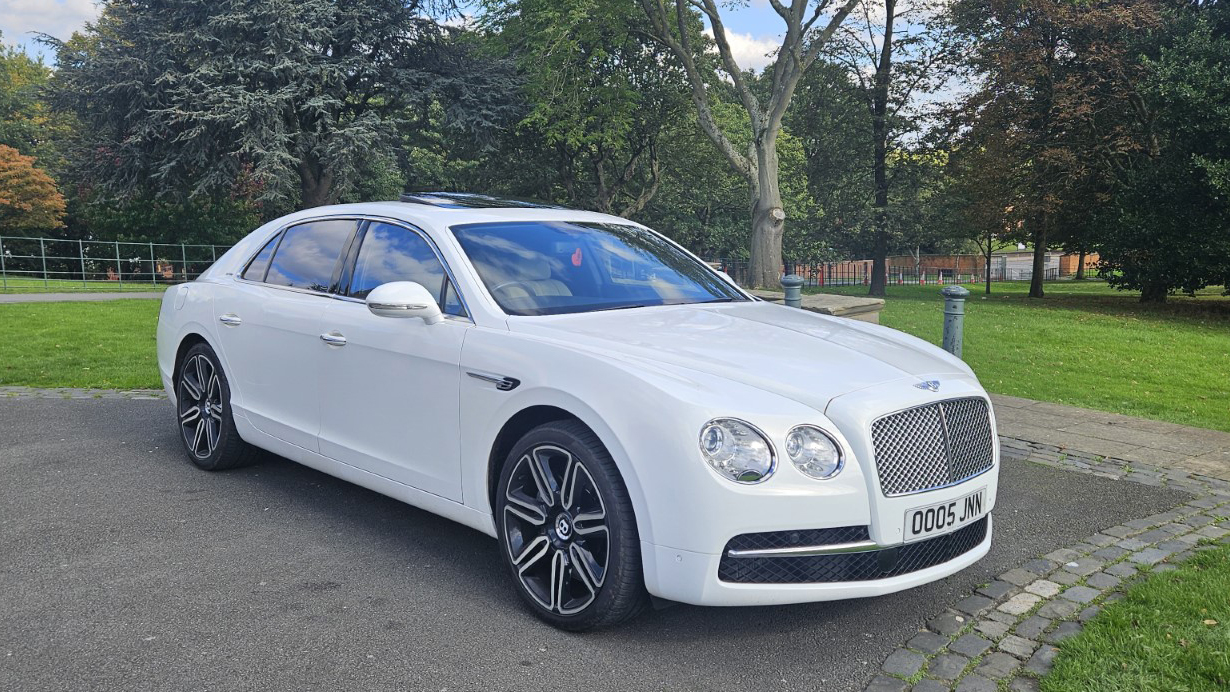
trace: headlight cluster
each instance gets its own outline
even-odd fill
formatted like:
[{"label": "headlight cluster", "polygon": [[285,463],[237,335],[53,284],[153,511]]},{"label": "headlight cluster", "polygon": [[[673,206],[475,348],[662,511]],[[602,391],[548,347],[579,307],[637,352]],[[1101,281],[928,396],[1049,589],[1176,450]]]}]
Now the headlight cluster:
[{"label": "headlight cluster", "polygon": [[[709,465],[726,478],[739,483],[752,484],[766,480],[777,469],[773,447],[763,433],[753,426],[737,419],[719,418],[709,422],[701,430],[699,443],[702,454]],[[798,470],[811,478],[826,479],[835,476],[844,465],[840,447],[830,436],[819,428],[809,425],[799,425],[787,434],[785,448],[787,455]]]},{"label": "headlight cluster", "polygon": [[827,434],[815,426],[801,425],[791,430],[787,436],[785,448],[788,456],[799,471],[810,477],[817,479],[828,479],[841,470],[843,461],[840,449],[835,441]]}]

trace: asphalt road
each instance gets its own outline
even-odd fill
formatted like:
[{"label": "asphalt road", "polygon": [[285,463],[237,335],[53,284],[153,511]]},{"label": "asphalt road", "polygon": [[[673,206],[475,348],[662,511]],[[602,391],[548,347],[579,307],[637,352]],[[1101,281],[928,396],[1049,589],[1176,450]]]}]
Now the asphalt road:
[{"label": "asphalt road", "polygon": [[864,685],[883,658],[946,604],[1011,567],[1109,526],[1172,507],[1187,498],[1181,493],[1011,461],[1004,465],[993,552],[974,567],[941,582],[887,597],[804,606],[726,609],[680,606],[650,613],[617,631],[575,636],[547,628],[522,609],[499,563],[496,542],[476,532],[282,459],[219,475],[196,470],[182,457],[166,401],[13,399],[0,400],[0,690],[616,690],[671,689],[844,690]]}]

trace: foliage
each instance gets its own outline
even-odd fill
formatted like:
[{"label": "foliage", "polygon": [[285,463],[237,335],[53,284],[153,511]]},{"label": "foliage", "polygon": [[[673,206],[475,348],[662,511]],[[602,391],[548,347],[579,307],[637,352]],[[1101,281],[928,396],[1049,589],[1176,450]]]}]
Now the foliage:
[{"label": "foliage", "polygon": [[662,181],[662,142],[676,133],[681,123],[686,127],[691,108],[681,71],[670,63],[663,48],[646,37],[640,29],[641,17],[633,4],[616,0],[516,0],[486,3],[485,25],[491,29],[495,48],[512,53],[525,80],[524,90],[528,108],[517,136],[528,137],[549,148],[558,159],[559,176],[550,195],[576,206],[625,215],[641,211],[657,192]]},{"label": "foliage", "polygon": [[[1024,233],[1035,248],[1033,297],[1043,297],[1041,262],[1047,248],[1065,235],[1056,228],[1072,229],[1087,218],[1091,197],[1096,201],[1111,171],[1139,148],[1139,114],[1133,105],[1140,68],[1130,48],[1130,38],[1157,25],[1156,3],[1152,0],[958,0],[953,7],[953,21],[973,47],[972,65],[983,82],[962,104],[965,130],[960,145],[971,154],[994,153],[996,166],[1007,166],[1007,174],[995,175],[978,185],[985,197],[1011,201],[1006,231]],[[991,182],[1008,184],[1002,189],[987,189]]]},{"label": "foliage", "polygon": [[129,242],[172,242],[176,243],[232,245],[261,224],[260,207],[245,199],[207,199],[165,200],[153,198],[141,198],[124,200],[109,198],[90,199],[75,199],[71,205],[72,235],[95,240]]},{"label": "foliage", "polygon": [[1142,300],[1163,301],[1171,290],[1192,292],[1209,285],[1230,285],[1230,116],[1230,75],[1225,68],[1230,62],[1230,8],[1220,2],[1176,11],[1155,40],[1140,91],[1139,107],[1149,123],[1144,145],[1119,174],[1120,186],[1099,227],[1096,243],[1105,267],[1114,271],[1111,281],[1124,288],[1142,290]]},{"label": "foliage", "polygon": [[[859,0],[797,0],[788,4],[773,1],[770,6],[785,24],[786,31],[772,63],[757,84],[736,62],[716,0],[676,0],[672,9],[660,0],[639,0],[649,24],[647,32],[668,51],[686,75],[699,125],[735,171],[746,179],[751,189],[750,284],[761,287],[776,285],[781,265],[785,212],[780,184],[780,164],[777,146],[786,113],[799,82]],[[725,130],[715,115],[715,103],[720,103],[723,90],[744,110],[751,135],[747,149],[739,149],[732,132]],[[720,59],[715,69],[705,58],[706,43],[694,41],[694,29],[702,15],[712,31],[713,44]]]},{"label": "foliage", "polygon": [[0,45],[0,144],[11,147],[25,155],[35,157],[39,167],[55,173],[64,168],[63,142],[72,135],[74,120],[66,114],[54,112],[41,94],[51,76],[51,70],[40,61],[34,60],[19,48]]},{"label": "foliage", "polygon": [[68,42],[56,42],[58,69],[53,80],[55,104],[78,115],[86,128],[80,179],[92,180],[109,197],[225,198],[248,186],[273,208],[327,204],[354,190],[371,157],[394,159],[398,130],[436,102],[445,104],[441,125],[458,136],[482,134],[500,123],[513,82],[498,62],[476,59],[466,42],[453,39],[453,31],[424,16],[420,0],[167,0],[134,2],[115,0],[105,3],[98,21]]},{"label": "foliage", "polygon": [[0,229],[11,232],[32,232],[60,228],[65,211],[65,200],[56,187],[54,180],[44,171],[36,167],[34,158],[20,154],[15,148],[0,144]]}]

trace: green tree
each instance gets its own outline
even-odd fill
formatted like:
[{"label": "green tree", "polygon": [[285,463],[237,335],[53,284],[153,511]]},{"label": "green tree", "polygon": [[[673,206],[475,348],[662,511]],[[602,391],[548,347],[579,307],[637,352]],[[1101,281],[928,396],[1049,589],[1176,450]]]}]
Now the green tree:
[{"label": "green tree", "polygon": [[1163,302],[1171,291],[1193,292],[1211,284],[1230,287],[1230,71],[1230,8],[1224,2],[1187,2],[1167,13],[1165,26],[1146,40],[1145,76],[1134,104],[1145,126],[1140,136],[1142,143],[1126,165],[1117,170],[1119,187],[1100,216],[1095,240],[1104,266],[1112,271],[1109,282],[1122,288],[1140,290],[1142,301]]},{"label": "green tree", "polygon": [[492,29],[494,45],[514,55],[523,77],[528,110],[519,127],[541,147],[549,147],[558,158],[559,185],[568,204],[627,216],[642,210],[657,192],[662,180],[662,142],[685,121],[691,108],[682,72],[668,60],[664,49],[641,32],[643,17],[633,4],[616,0],[493,0],[486,3],[485,25]]},{"label": "green tree", "polygon": [[1156,25],[1156,2],[1150,0],[960,0],[953,5],[954,22],[972,42],[974,67],[982,84],[963,104],[969,127],[958,145],[969,152],[992,151],[1003,157],[1013,174],[990,179],[1014,185],[1013,189],[993,190],[980,186],[989,196],[1012,200],[1008,229],[1022,233],[1035,250],[1030,297],[1043,298],[1044,260],[1048,247],[1065,239],[1061,224],[1079,216],[1080,208],[1090,204],[1088,193],[1095,181],[1104,178],[1111,167],[1121,165],[1138,147],[1139,112],[1134,106],[1139,69],[1129,46],[1136,36]]},{"label": "green tree", "polygon": [[86,129],[81,176],[107,195],[228,199],[240,189],[250,189],[273,208],[329,204],[353,191],[373,158],[396,161],[400,128],[436,103],[444,103],[442,126],[459,136],[483,133],[500,122],[507,94],[516,85],[499,63],[477,58],[458,33],[428,18],[421,0],[108,0],[98,20],[68,42],[56,41],[58,69],[53,80],[55,104],[78,115]]},{"label": "green tree", "polygon": [[40,61],[33,59],[21,48],[0,45],[0,144],[11,147],[25,155],[35,157],[43,168],[56,170],[62,166],[59,145],[71,132],[71,120],[62,114],[55,114],[42,96],[52,71]]},{"label": "green tree", "polygon": [[[790,0],[770,0],[770,6],[786,25],[783,40],[772,64],[766,70],[763,84],[758,88],[736,62],[716,0],[638,0],[649,22],[648,32],[669,51],[685,73],[700,126],[735,171],[746,180],[751,190],[751,267],[749,283],[757,287],[775,286],[779,275],[786,213],[782,196],[778,142],[784,118],[799,82],[859,0]],[[724,129],[714,114],[715,95],[723,91],[716,88],[707,62],[696,58],[703,52],[693,39],[699,12],[709,24],[720,61],[720,75],[729,81],[729,89],[745,113],[752,133],[747,148],[738,147],[733,133]]]}]

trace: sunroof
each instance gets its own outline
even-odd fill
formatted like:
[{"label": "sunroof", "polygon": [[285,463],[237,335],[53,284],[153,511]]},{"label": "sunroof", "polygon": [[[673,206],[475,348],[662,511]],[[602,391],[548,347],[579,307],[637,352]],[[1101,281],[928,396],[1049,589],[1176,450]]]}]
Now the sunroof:
[{"label": "sunroof", "polygon": [[539,201],[468,193],[446,192],[408,192],[401,195],[400,202],[424,204],[445,208],[545,208],[558,209],[567,208],[561,206]]}]

